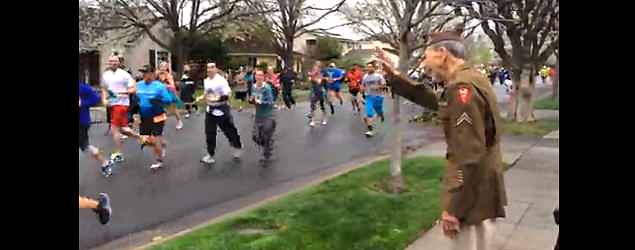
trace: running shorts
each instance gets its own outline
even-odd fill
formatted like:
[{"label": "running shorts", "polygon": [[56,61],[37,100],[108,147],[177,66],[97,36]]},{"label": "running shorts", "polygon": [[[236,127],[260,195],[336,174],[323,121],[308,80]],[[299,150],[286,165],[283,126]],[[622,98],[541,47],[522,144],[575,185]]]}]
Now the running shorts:
[{"label": "running shorts", "polygon": [[365,106],[367,117],[370,118],[375,117],[376,113],[383,114],[383,103],[384,97],[382,96],[367,95],[365,99]]},{"label": "running shorts", "polygon": [[165,126],[165,121],[155,123],[153,117],[141,117],[140,129],[140,135],[151,136],[161,136],[163,132],[164,124]]},{"label": "running shorts", "polygon": [[124,127],[128,126],[128,106],[118,105],[114,105],[110,107],[111,111],[111,115],[110,119],[111,125],[119,127]]}]

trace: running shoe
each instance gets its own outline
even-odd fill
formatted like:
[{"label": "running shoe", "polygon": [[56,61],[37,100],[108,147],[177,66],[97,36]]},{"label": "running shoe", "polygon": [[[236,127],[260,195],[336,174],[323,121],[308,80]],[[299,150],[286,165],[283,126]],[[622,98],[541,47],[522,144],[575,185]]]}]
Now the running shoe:
[{"label": "running shoe", "polygon": [[163,162],[159,161],[157,161],[157,162],[151,165],[150,168],[151,170],[155,170],[160,168],[163,167]]},{"label": "running shoe", "polygon": [[212,156],[211,157],[208,153],[208,155],[205,155],[201,160],[202,163],[211,164],[215,163],[215,161]]},{"label": "running shoe", "polygon": [[122,153],[118,152],[114,152],[116,153],[112,153],[110,157],[111,160],[116,163],[119,163],[124,161],[124,157]]},{"label": "running shoe", "polygon": [[242,149],[235,149],[233,156],[236,159],[240,158],[242,155]]},{"label": "running shoe", "polygon": [[110,203],[110,199],[108,195],[104,193],[100,193],[98,201],[99,201],[97,208],[93,209],[93,210],[98,216],[99,222],[103,225],[107,224],[109,221],[112,214],[112,209]]},{"label": "running shoe", "polygon": [[186,119],[189,119],[190,118],[190,114],[188,113],[184,115],[185,120]]},{"label": "running shoe", "polygon": [[368,137],[370,137],[374,136],[374,132],[369,130],[370,131],[368,131],[364,134]]},{"label": "running shoe", "polygon": [[125,135],[122,134],[120,138],[121,141],[123,141],[127,139],[128,137],[129,136]]},{"label": "running shoe", "polygon": [[309,126],[314,127],[315,126],[315,122],[313,121],[312,120],[309,124]]},{"label": "running shoe", "polygon": [[108,160],[106,164],[101,167],[101,174],[105,177],[110,177],[112,174],[112,168],[114,164],[115,163],[111,160]]},{"label": "running shoe", "polygon": [[179,130],[183,128],[183,122],[180,120],[177,121],[176,129]]},{"label": "running shoe", "polygon": [[323,125],[327,125],[327,120],[324,120],[320,123]]}]

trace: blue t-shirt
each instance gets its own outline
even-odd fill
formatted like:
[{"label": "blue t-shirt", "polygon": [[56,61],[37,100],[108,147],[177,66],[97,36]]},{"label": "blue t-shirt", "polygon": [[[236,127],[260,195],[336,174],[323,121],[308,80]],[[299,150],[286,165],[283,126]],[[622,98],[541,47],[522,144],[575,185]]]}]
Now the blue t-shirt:
[{"label": "blue t-shirt", "polygon": [[[165,112],[163,106],[168,104],[173,101],[165,85],[159,81],[155,80],[148,84],[143,80],[137,83],[137,87],[136,94],[138,98],[140,113],[141,117],[146,118],[155,116]],[[159,101],[154,103],[153,104],[153,99]]]},{"label": "blue t-shirt", "polygon": [[79,112],[79,124],[86,126],[89,126],[91,122],[90,113],[90,107],[94,106],[100,101],[100,97],[89,85],[79,81],[79,97],[81,102],[81,106]]},{"label": "blue t-shirt", "polygon": [[344,74],[345,73],[344,70],[337,68],[328,68],[327,71],[329,74],[333,79],[338,78],[343,78],[335,81],[334,80],[334,84],[339,85],[342,83]]}]

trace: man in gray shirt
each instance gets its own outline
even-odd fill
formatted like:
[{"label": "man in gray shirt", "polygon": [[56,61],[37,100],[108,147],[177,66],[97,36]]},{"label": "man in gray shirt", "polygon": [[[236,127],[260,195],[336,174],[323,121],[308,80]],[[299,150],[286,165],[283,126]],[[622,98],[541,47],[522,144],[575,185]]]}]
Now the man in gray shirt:
[{"label": "man in gray shirt", "polygon": [[364,75],[362,79],[362,87],[366,95],[365,100],[366,118],[365,116],[364,120],[369,130],[364,134],[368,137],[372,137],[374,135],[373,128],[373,121],[376,113],[379,116],[382,122],[384,121],[383,106],[383,89],[386,84],[384,77],[380,73],[376,72],[376,68],[373,62],[367,64],[367,74]]}]

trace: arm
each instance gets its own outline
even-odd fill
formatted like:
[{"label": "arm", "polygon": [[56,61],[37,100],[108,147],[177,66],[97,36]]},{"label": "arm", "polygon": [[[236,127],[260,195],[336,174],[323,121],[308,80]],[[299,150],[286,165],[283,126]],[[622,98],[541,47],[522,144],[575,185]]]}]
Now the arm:
[{"label": "arm", "polygon": [[128,93],[130,94],[134,94],[136,91],[136,82],[133,77],[129,74],[127,75],[128,87]]},{"label": "arm", "polygon": [[487,101],[480,97],[479,95],[471,84],[458,83],[448,87],[447,100],[448,104],[447,108],[449,123],[448,130],[452,137],[448,138],[448,164],[455,166],[456,173],[450,173],[450,176],[454,175],[458,177],[453,181],[449,191],[449,202],[447,206],[444,210],[450,214],[458,218],[464,218],[472,207],[476,197],[476,193],[480,181],[479,174],[483,169],[482,159],[486,156],[485,122],[483,118],[485,109],[484,102]]},{"label": "arm", "polygon": [[95,105],[99,102],[100,98],[98,94],[89,87],[87,86],[83,86],[82,88],[82,92],[81,105],[85,107],[91,107]]}]

